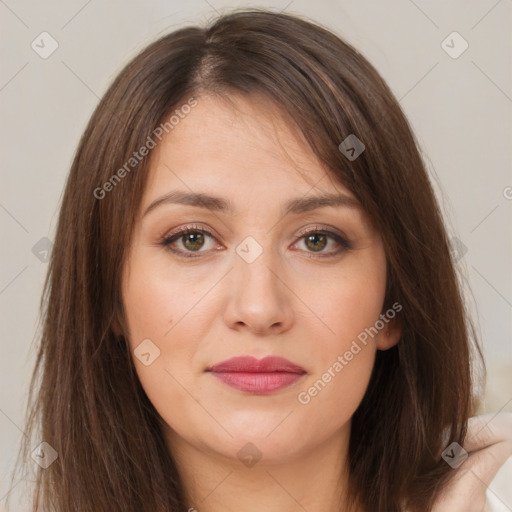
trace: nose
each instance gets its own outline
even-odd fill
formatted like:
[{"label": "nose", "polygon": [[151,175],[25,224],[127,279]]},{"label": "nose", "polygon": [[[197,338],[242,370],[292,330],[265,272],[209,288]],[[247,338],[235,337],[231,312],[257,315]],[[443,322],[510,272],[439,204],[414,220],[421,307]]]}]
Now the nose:
[{"label": "nose", "polygon": [[237,254],[234,255],[234,267],[229,274],[229,280],[227,284],[228,302],[224,314],[224,320],[229,327],[236,330],[246,330],[257,335],[279,334],[288,330],[292,326],[294,315],[292,304],[294,294],[286,282],[283,267],[267,247],[255,261],[249,262]]}]

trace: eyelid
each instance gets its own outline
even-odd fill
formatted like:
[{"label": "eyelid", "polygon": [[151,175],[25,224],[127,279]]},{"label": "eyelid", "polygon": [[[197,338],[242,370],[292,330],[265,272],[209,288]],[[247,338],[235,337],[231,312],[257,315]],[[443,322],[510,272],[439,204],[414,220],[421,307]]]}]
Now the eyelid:
[{"label": "eyelid", "polygon": [[342,253],[353,249],[353,245],[349,238],[342,232],[338,229],[330,226],[325,225],[325,226],[316,225],[312,228],[306,228],[297,235],[297,240],[293,245],[297,244],[307,236],[310,234],[322,234],[335,241],[339,246],[337,249],[326,252],[320,252],[316,253],[313,251],[304,251],[309,257],[326,258],[339,256]]},{"label": "eyelid", "polygon": [[164,247],[167,250],[184,258],[196,258],[201,256],[201,254],[211,252],[209,251],[204,251],[200,250],[195,252],[193,251],[185,251],[172,248],[171,245],[180,239],[180,238],[188,233],[192,233],[199,232],[217,241],[218,236],[213,229],[211,230],[194,223],[195,224],[182,226],[174,229],[170,232],[166,232],[163,236],[160,237],[159,245]]},{"label": "eyelid", "polygon": [[[293,245],[298,243],[306,236],[310,234],[317,233],[323,234],[332,239],[340,246],[336,251],[324,252],[305,251],[312,257],[323,257],[336,256],[342,252],[353,248],[351,243],[346,235],[338,229],[331,226],[318,224],[314,226],[305,228],[295,235],[296,239]],[[182,226],[174,229],[170,232],[167,232],[161,236],[159,244],[174,253],[187,258],[199,257],[203,253],[207,253],[211,251],[188,251],[178,250],[171,248],[171,244],[177,241],[180,237],[192,232],[199,232],[217,241],[219,237],[214,230],[195,223],[194,224]]]},{"label": "eyelid", "polygon": [[310,233],[323,232],[330,235],[331,234],[335,235],[349,244],[349,238],[340,230],[329,225],[321,225],[317,224],[312,227],[305,228],[296,235],[299,239]]},{"label": "eyelid", "polygon": [[221,237],[216,231],[209,227],[204,226],[198,223],[193,223],[183,226],[179,226],[170,231],[165,231],[163,235],[159,236],[162,241],[170,238],[174,235],[185,233],[188,231],[197,231],[202,232],[217,239]]}]

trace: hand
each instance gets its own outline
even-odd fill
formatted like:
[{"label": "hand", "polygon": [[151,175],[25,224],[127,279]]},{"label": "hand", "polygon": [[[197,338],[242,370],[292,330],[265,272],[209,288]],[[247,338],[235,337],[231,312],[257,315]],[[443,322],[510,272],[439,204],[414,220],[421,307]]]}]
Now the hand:
[{"label": "hand", "polygon": [[468,458],[457,468],[453,470],[453,474],[436,500],[432,512],[484,512],[485,510],[487,488],[499,469],[512,454],[512,413],[506,412],[497,414],[493,413],[469,418],[468,431],[463,447],[469,454]]}]

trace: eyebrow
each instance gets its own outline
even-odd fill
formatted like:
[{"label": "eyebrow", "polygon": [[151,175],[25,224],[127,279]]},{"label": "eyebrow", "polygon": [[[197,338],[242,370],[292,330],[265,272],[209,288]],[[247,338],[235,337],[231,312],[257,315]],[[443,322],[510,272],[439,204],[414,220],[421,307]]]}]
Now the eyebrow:
[{"label": "eyebrow", "polygon": [[[203,193],[193,193],[182,191],[171,191],[153,201],[144,212],[143,218],[158,207],[165,204],[182,204],[224,213],[233,213],[235,209],[233,203],[227,199],[210,195]],[[325,207],[337,207],[360,208],[360,203],[355,199],[343,194],[326,194],[328,195],[296,198],[288,201],[284,206],[284,215],[305,213],[314,210]]]}]

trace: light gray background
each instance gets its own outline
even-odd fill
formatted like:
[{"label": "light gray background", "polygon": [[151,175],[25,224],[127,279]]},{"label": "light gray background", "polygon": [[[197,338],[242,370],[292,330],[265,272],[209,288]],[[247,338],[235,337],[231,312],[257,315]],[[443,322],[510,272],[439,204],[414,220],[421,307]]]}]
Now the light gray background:
[{"label": "light gray background", "polygon": [[[267,2],[167,1],[74,0],[69,2],[0,0],[0,138],[1,156],[0,223],[2,235],[0,282],[1,325],[0,390],[0,511],[8,491],[8,479],[23,432],[23,417],[27,386],[35,355],[33,345],[38,319],[38,306],[47,264],[31,251],[42,237],[53,238],[61,194],[78,140],[94,107],[115,75],[136,52],[159,36],[188,24],[201,24],[232,7],[266,7],[304,15],[334,30],[361,51],[376,67],[396,94],[417,136],[445,214],[449,230],[467,250],[457,264],[468,283],[467,292],[479,324],[490,375],[486,410],[512,410],[512,387],[509,376],[512,366],[512,289],[511,268],[512,253],[511,96],[511,22],[512,0],[449,1],[399,0],[388,1],[304,0]],[[43,60],[30,46],[44,30],[50,33],[60,46],[49,58]],[[440,45],[455,30],[470,44],[467,50],[454,60]]]}]

